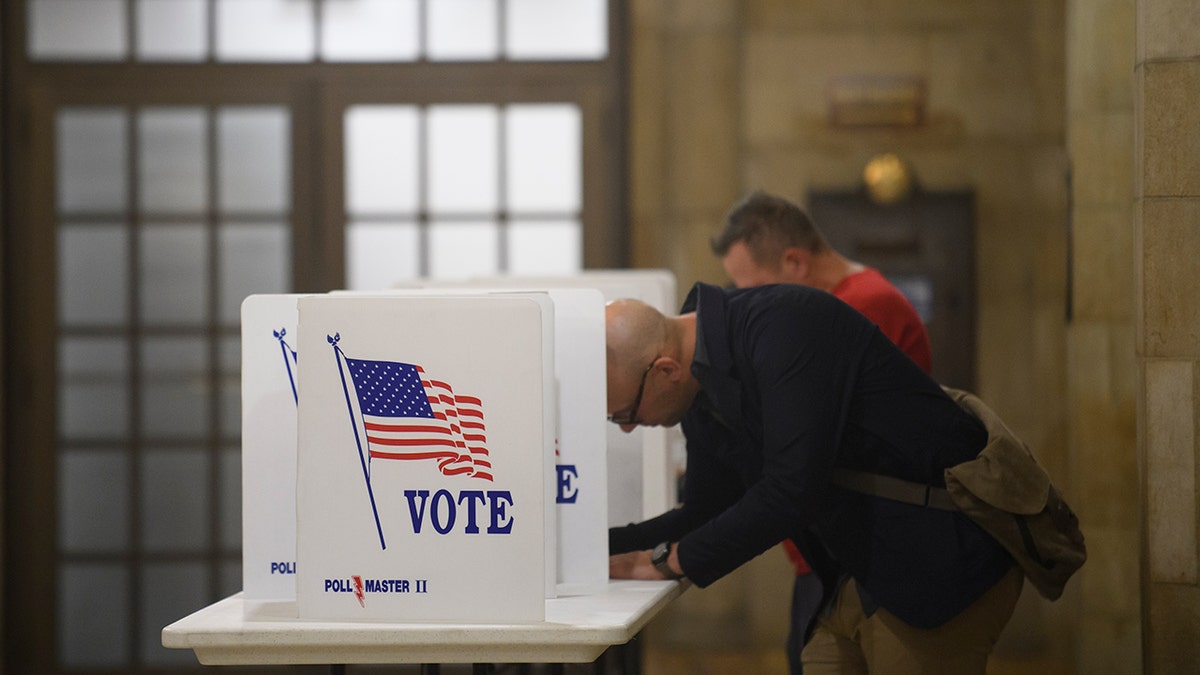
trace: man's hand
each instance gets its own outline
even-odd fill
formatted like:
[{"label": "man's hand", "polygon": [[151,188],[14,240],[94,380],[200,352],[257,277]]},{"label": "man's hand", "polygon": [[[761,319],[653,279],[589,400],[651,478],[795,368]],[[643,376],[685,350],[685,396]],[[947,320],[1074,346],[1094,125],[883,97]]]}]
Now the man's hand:
[{"label": "man's hand", "polygon": [[650,550],[632,552],[610,556],[610,578],[615,579],[661,580],[665,578],[652,564]]}]

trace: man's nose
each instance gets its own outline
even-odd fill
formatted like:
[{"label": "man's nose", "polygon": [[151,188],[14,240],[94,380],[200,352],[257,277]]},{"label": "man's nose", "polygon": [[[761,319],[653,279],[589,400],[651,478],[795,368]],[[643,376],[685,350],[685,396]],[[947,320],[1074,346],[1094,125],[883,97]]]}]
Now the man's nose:
[{"label": "man's nose", "polygon": [[618,426],[623,432],[628,433],[632,432],[633,430],[637,428],[638,424],[622,424]]}]

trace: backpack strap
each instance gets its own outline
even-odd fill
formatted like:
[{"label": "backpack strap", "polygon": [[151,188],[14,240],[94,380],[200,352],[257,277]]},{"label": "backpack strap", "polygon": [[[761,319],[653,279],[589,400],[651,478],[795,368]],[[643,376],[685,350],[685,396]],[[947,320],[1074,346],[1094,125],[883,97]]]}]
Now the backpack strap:
[{"label": "backpack strap", "polygon": [[959,510],[950,497],[946,489],[883,475],[842,468],[834,468],[831,477],[832,484],[848,490],[868,495],[885,498],[917,506],[949,511]]}]

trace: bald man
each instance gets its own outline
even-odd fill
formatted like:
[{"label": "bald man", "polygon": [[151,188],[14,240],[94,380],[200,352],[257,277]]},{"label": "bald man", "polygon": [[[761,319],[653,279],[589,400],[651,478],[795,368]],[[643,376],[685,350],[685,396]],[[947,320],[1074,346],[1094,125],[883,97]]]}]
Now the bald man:
[{"label": "bald man", "polygon": [[974,458],[987,442],[987,430],[859,313],[827,294],[801,285],[777,285],[729,291],[697,283],[678,316],[668,317],[635,300],[616,301],[606,307],[609,419],[624,428],[681,424],[687,443],[686,479],[679,507],[650,520],[610,530],[610,575],[619,578],[686,578],[703,588],[787,538],[795,540],[824,586],[824,612],[806,628],[810,638],[803,654],[804,672],[885,672],[984,673],[988,653],[1012,613],[1024,578],[1002,547],[961,512],[906,503],[843,488],[837,477],[846,470],[889,476],[925,485],[943,486],[942,469]]}]

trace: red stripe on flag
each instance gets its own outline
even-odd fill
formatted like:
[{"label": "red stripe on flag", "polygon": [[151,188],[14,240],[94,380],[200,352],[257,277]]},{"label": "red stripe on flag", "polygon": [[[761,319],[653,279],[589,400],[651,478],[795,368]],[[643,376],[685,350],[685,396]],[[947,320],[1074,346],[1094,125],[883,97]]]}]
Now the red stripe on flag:
[{"label": "red stripe on flag", "polygon": [[364,428],[369,431],[390,432],[396,433],[403,432],[418,432],[429,433],[450,434],[449,430],[442,426],[418,425],[406,425],[384,424],[364,422]]},{"label": "red stripe on flag", "polygon": [[412,460],[439,459],[454,459],[458,457],[457,453],[450,451],[410,452],[390,452],[375,450],[370,450],[370,456],[374,458],[387,459]]},{"label": "red stripe on flag", "polygon": [[457,447],[462,444],[452,439],[403,439],[381,438],[368,436],[368,442],[375,444],[389,446],[406,446],[443,445],[451,447]]}]

